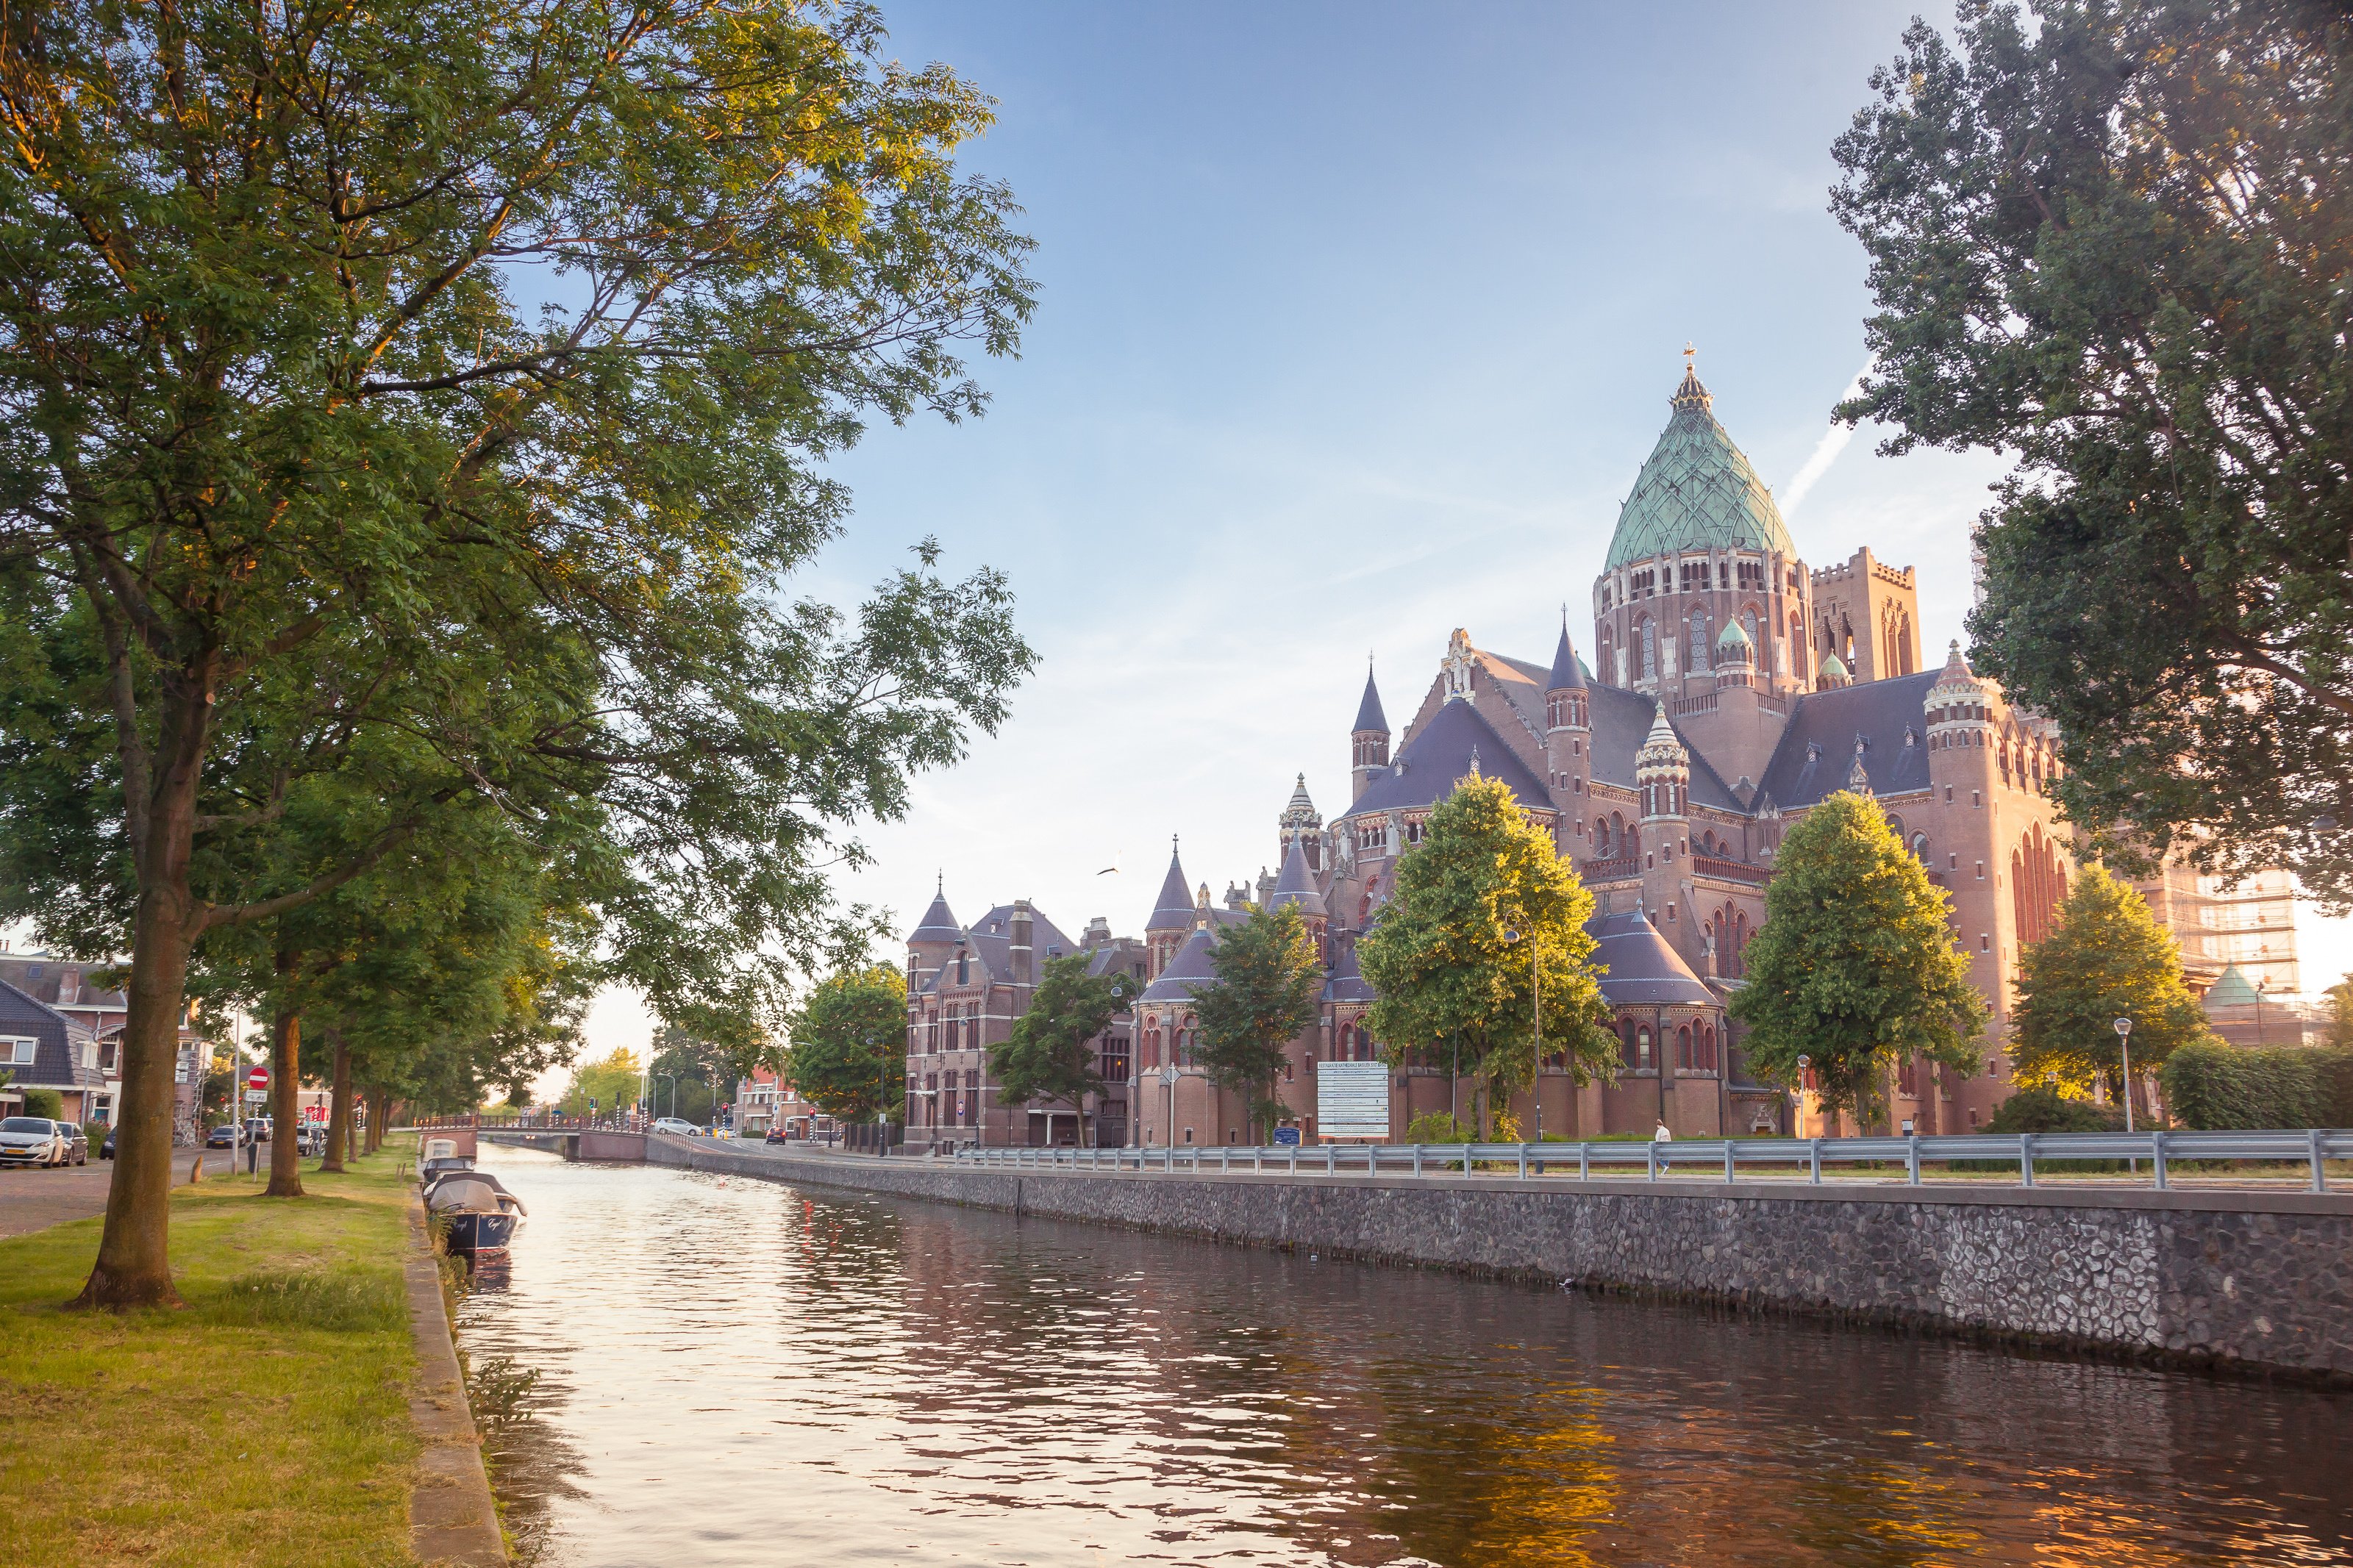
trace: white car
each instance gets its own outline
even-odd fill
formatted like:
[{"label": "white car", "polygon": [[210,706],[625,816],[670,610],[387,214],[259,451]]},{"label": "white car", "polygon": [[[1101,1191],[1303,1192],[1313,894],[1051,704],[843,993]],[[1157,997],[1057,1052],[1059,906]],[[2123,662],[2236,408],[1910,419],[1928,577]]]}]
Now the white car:
[{"label": "white car", "polygon": [[652,1130],[659,1132],[685,1136],[702,1136],[701,1129],[685,1120],[674,1117],[663,1117],[656,1120],[652,1124]]},{"label": "white car", "polygon": [[58,1133],[56,1122],[45,1118],[14,1116],[0,1120],[0,1163],[17,1164],[62,1165],[69,1160],[67,1142]]}]

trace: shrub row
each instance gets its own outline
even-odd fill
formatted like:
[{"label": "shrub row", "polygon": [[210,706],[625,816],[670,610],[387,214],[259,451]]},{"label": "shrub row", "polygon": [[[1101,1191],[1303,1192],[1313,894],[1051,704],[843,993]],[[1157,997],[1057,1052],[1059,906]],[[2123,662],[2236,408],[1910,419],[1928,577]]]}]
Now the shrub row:
[{"label": "shrub row", "polygon": [[2176,1124],[2202,1130],[2334,1128],[2353,1127],[2353,1049],[2290,1047],[2243,1049],[2215,1042],[2183,1047],[2171,1055],[2158,1075]]}]

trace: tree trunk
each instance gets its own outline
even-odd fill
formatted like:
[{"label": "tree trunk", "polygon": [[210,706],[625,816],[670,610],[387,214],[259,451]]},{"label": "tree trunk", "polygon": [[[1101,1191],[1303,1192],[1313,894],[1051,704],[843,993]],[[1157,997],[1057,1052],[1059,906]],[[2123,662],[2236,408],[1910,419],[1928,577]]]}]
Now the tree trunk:
[{"label": "tree trunk", "polygon": [[[272,1121],[269,1183],[264,1195],[278,1197],[302,1197],[298,1146],[294,1136],[299,1110],[300,1016],[289,999],[281,999],[274,1013],[269,1108]],[[281,952],[277,962],[281,977],[290,976],[299,963],[299,954]]]},{"label": "tree trunk", "polygon": [[122,1040],[122,1089],[118,1101],[117,1150],[98,1256],[76,1307],[180,1306],[172,1278],[168,1252],[174,1069],[188,963],[203,917],[189,880],[189,865],[210,708],[213,655],[207,654],[166,679],[163,721],[153,764],[142,769],[135,753],[122,755],[126,793],[146,790],[146,822],[128,822],[139,846],[139,894],[133,915],[131,980]]},{"label": "tree trunk", "polygon": [[351,1106],[352,1087],[350,1052],[339,1035],[331,1031],[330,1037],[333,1039],[332,1104],[324,1154],[321,1173],[343,1173],[346,1167],[346,1155],[355,1123]]}]

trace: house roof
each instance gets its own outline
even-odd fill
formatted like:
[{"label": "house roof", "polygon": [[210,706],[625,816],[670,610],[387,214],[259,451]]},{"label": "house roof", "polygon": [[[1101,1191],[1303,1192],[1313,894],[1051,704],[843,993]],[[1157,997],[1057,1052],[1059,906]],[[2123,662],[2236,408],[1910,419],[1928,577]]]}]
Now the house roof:
[{"label": "house roof", "polygon": [[1774,802],[1785,809],[1809,806],[1849,786],[1860,740],[1862,768],[1873,794],[1883,796],[1926,789],[1930,781],[1926,745],[1926,694],[1941,678],[1941,670],[1925,672],[1809,693],[1799,699],[1760,783]]},{"label": "house roof", "polygon": [[1712,413],[1712,397],[1689,369],[1671,401],[1672,416],[1622,507],[1605,562],[1605,571],[1684,549],[1740,549],[1796,556],[1796,549],[1776,503],[1750,464]]},{"label": "house roof", "polygon": [[[1652,730],[1658,711],[1657,700],[1638,691],[1598,684],[1589,692],[1591,774],[1595,779],[1633,789],[1637,782],[1637,756]],[[1689,769],[1688,799],[1693,803],[1736,813],[1744,809],[1702,752],[1683,741]]]},{"label": "house roof", "polygon": [[1340,821],[1380,812],[1430,806],[1451,794],[1457,780],[1471,773],[1474,752],[1482,774],[1504,781],[1523,804],[1550,809],[1549,792],[1481,713],[1467,700],[1446,701],[1399,749],[1390,766],[1373,774],[1366,789]]},{"label": "house roof", "polygon": [[1599,984],[1605,1001],[1613,1005],[1713,1005],[1717,999],[1712,991],[1689,967],[1640,910],[1595,917],[1585,929],[1598,939],[1593,962],[1606,970]]},{"label": "house roof", "polygon": [[1172,845],[1172,858],[1154,909],[1144,928],[1148,931],[1183,929],[1194,924],[1196,912],[1195,898],[1188,889],[1178,855]]},{"label": "house roof", "polygon": [[1565,616],[1551,669],[1548,673],[1546,690],[1582,689],[1588,684],[1581,662],[1574,651]]},{"label": "house roof", "polygon": [[944,900],[943,883],[919,922],[907,939],[908,944],[940,942],[953,942],[962,929]]},{"label": "house roof", "polygon": [[1369,1002],[1377,999],[1377,994],[1362,974],[1356,953],[1354,942],[1343,946],[1321,994],[1324,1002]]},{"label": "house roof", "polygon": [[79,1047],[94,1039],[92,1031],[15,985],[0,980],[0,1035],[36,1040],[35,1061],[8,1068],[12,1087],[72,1088],[99,1086],[104,1079],[97,1069],[84,1065]]},{"label": "house roof", "polygon": [[2234,963],[2228,966],[2207,991],[2201,1000],[2204,1008],[2210,1012],[2226,1008],[2253,1007],[2260,1004],[2260,994],[2238,964]]}]

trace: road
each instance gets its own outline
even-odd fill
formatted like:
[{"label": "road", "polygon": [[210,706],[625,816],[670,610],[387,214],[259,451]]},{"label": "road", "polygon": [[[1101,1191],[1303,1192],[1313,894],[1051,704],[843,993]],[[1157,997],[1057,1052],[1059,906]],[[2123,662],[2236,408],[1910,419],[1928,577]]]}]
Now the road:
[{"label": "road", "polygon": [[[85,1166],[47,1168],[11,1166],[0,1169],[0,1237],[13,1236],[104,1213],[114,1163],[92,1157]],[[205,1153],[205,1173],[207,1179],[227,1174],[232,1151],[212,1149]],[[174,1184],[185,1183],[195,1150],[174,1151]]]}]

